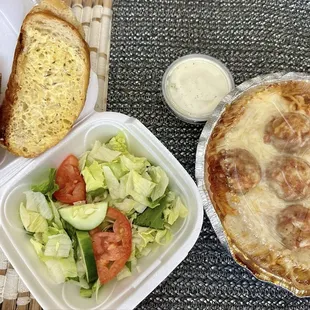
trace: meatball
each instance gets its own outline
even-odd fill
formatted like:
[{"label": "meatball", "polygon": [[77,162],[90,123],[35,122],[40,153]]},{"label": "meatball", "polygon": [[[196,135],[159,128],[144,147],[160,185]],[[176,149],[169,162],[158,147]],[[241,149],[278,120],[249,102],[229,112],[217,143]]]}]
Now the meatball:
[{"label": "meatball", "polygon": [[304,160],[300,158],[292,156],[277,156],[267,165],[266,172],[266,178],[268,182],[270,187],[274,190],[278,197],[286,201],[295,201],[300,200],[306,198],[310,195],[310,165]]},{"label": "meatball", "polygon": [[255,157],[248,151],[240,148],[235,148],[237,149],[223,150],[219,153],[219,164],[224,177],[226,178],[226,182],[230,189],[237,193],[245,193],[256,186],[260,182],[261,178],[261,169]]},{"label": "meatball", "polygon": [[277,231],[281,238],[284,245],[285,246],[290,249],[293,249],[310,246],[310,210],[302,205],[297,204],[295,205],[291,205],[282,210],[279,214],[277,218]]},{"label": "meatball", "polygon": [[296,152],[305,148],[310,145],[310,120],[305,114],[293,113],[286,113],[278,117],[274,117],[266,126],[265,129],[264,142],[272,144],[278,151],[282,152],[287,152],[291,153]]}]

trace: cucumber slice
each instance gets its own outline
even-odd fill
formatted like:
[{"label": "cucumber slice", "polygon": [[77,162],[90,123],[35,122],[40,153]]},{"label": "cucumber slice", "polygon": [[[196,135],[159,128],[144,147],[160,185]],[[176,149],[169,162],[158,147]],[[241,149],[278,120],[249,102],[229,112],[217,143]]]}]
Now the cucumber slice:
[{"label": "cucumber slice", "polygon": [[75,228],[79,230],[90,230],[96,227],[103,222],[106,215],[107,209],[107,202],[99,202],[101,203],[88,204],[66,207],[59,209],[60,216],[67,222]]},{"label": "cucumber slice", "polygon": [[82,231],[76,231],[76,234],[81,253],[82,259],[84,263],[86,272],[86,279],[88,283],[90,283],[96,281],[98,277],[97,272],[96,264],[93,252],[92,245],[92,241],[90,237],[88,232]]}]

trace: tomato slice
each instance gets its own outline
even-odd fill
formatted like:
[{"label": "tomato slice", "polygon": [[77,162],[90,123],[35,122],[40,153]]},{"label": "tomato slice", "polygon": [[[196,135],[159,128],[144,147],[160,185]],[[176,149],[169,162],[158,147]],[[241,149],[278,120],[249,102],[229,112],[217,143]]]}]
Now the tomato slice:
[{"label": "tomato slice", "polygon": [[54,193],[54,197],[61,202],[71,204],[75,202],[86,200],[86,185],[83,178],[80,173],[79,168],[79,163],[77,158],[73,155],[69,155],[61,164],[56,173],[55,183],[59,186],[59,190]]},{"label": "tomato slice", "polygon": [[107,213],[107,217],[112,220],[114,220],[113,228],[113,232],[104,232],[98,227],[89,232],[93,243],[93,250],[96,262],[97,270],[101,284],[105,284],[114,278],[123,268],[131,255],[132,243],[132,236],[131,225],[125,215],[115,208],[109,207]]}]

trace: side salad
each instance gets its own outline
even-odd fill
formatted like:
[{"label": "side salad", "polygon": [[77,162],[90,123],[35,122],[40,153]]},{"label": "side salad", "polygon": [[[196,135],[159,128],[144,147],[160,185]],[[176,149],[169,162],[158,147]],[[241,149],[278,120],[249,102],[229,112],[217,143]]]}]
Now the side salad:
[{"label": "side salad", "polygon": [[25,192],[25,201],[20,204],[20,218],[25,229],[30,236],[30,241],[37,255],[46,266],[52,279],[59,284],[68,281],[76,283],[80,288],[80,295],[84,297],[91,297],[95,292],[97,296],[100,287],[114,279],[120,280],[130,276],[134,268],[139,268],[138,261],[140,257],[148,255],[160,246],[169,242],[172,237],[171,228],[178,218],[186,218],[188,211],[180,197],[170,190],[168,176],[161,167],[152,165],[145,157],[137,157],[129,152],[124,133],[121,132],[106,143],[96,141],[92,149],[86,152],[78,159],[73,155],[69,155],[57,169],[51,168],[47,180],[41,184],[33,185],[31,190]]}]

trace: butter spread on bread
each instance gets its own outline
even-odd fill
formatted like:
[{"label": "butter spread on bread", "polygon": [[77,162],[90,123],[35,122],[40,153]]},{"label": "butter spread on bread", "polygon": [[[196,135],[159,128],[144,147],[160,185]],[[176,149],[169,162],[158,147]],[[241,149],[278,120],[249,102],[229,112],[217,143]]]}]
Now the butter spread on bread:
[{"label": "butter spread on bread", "polygon": [[[74,16],[69,13],[70,7],[61,8],[65,4],[60,0],[46,0],[32,10],[26,17],[22,25],[16,48],[11,74],[3,103],[0,109],[0,142],[7,150],[16,155],[26,157],[34,157],[39,155],[56,144],[65,137],[78,117],[84,106],[90,75],[90,61],[88,45],[75,25]],[[59,9],[63,13],[57,14],[57,1]]]}]

